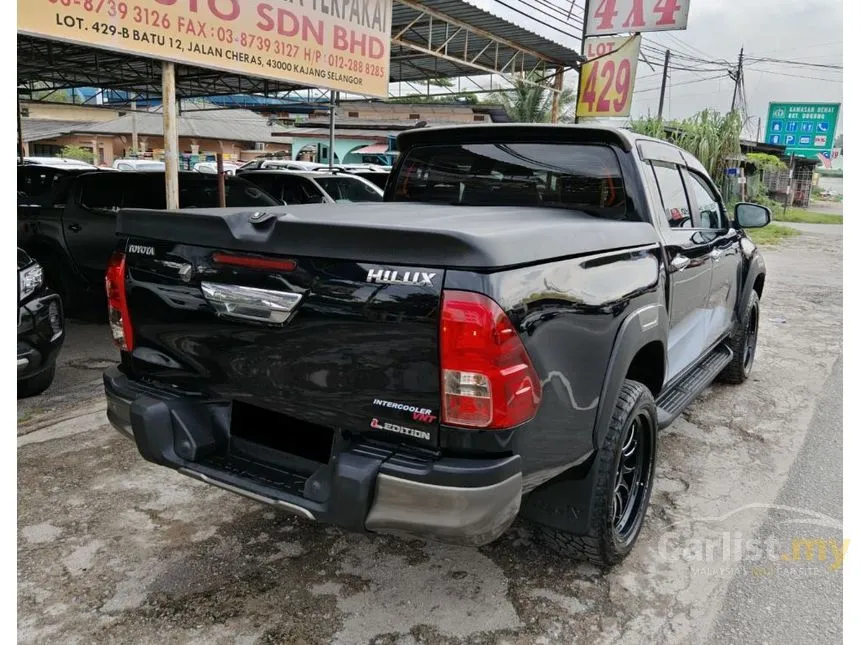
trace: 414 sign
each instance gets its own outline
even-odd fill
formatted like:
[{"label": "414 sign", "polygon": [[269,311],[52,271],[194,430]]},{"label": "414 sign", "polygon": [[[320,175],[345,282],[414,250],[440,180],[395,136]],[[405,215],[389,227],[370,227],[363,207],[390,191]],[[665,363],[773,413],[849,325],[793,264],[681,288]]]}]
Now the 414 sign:
[{"label": "414 sign", "polygon": [[588,4],[588,12],[586,30],[586,36],[606,35],[622,33],[637,33],[657,31],[686,29],[689,11],[690,0],[591,0]]}]

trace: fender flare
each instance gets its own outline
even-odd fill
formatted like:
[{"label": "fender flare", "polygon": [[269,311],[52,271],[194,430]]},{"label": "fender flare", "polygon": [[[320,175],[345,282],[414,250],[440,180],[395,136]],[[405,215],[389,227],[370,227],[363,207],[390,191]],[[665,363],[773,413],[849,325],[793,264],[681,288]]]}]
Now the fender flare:
[{"label": "fender flare", "polygon": [[655,341],[659,342],[663,349],[663,381],[665,381],[667,335],[669,324],[668,312],[662,303],[655,303],[643,307],[631,313],[620,326],[609,360],[603,383],[593,430],[593,446],[596,451],[601,445],[622,386],[634,357],[646,345]]},{"label": "fender flare", "polygon": [[741,276],[742,280],[742,290],[739,295],[735,308],[736,318],[740,319],[748,302],[756,281],[761,276],[766,276],[766,267],[762,256],[756,249],[744,267],[745,275]]}]

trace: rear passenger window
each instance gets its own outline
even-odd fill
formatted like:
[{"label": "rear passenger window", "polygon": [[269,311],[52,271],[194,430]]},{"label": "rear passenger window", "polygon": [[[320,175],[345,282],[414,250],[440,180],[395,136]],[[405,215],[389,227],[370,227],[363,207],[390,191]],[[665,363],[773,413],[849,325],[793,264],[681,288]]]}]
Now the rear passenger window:
[{"label": "rear passenger window", "polygon": [[653,162],[652,165],[662,203],[664,214],[671,228],[693,228],[692,213],[680,171],[677,166]]},{"label": "rear passenger window", "polygon": [[97,175],[89,177],[81,182],[80,205],[91,210],[108,211],[114,211],[123,207],[123,183],[118,177]]}]

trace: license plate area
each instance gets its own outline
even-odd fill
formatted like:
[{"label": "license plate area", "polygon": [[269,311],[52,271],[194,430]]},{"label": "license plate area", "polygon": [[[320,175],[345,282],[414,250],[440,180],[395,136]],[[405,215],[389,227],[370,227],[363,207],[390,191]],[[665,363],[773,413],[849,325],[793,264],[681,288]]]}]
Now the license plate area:
[{"label": "license plate area", "polygon": [[273,466],[280,470],[311,474],[321,466],[329,463],[335,434],[333,429],[306,422],[278,412],[239,401],[234,401],[232,407],[230,430],[229,453],[231,458],[262,466]]}]

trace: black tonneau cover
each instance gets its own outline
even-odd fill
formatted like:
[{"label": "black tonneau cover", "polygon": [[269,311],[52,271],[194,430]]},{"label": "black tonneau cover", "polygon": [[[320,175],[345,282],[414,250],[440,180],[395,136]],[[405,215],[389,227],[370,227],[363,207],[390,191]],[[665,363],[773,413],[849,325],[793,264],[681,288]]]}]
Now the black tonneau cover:
[{"label": "black tonneau cover", "polygon": [[559,258],[657,243],[654,226],[646,223],[602,219],[571,210],[549,208],[457,206],[399,202],[362,204],[267,207],[257,223],[253,223],[254,209],[242,208],[166,211],[138,210],[119,211],[117,233],[122,236],[278,255],[289,255],[382,263],[470,269],[511,267]]}]

